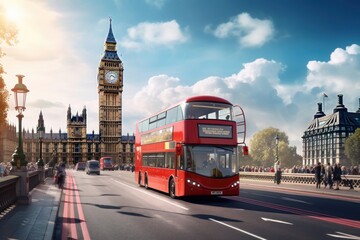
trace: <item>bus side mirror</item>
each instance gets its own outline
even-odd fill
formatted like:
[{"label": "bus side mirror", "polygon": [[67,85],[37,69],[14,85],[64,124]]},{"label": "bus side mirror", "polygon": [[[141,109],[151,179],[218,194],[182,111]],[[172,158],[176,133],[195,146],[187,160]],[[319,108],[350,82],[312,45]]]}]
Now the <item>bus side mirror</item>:
[{"label": "bus side mirror", "polygon": [[243,152],[244,156],[247,156],[248,154],[248,146],[243,146]]},{"label": "bus side mirror", "polygon": [[182,147],[180,143],[177,143],[176,146],[176,155],[181,155],[182,151]]}]

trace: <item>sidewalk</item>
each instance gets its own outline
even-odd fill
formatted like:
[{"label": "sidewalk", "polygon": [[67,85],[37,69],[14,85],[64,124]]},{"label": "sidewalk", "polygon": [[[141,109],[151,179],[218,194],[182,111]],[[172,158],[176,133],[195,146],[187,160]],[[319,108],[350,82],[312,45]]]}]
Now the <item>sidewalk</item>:
[{"label": "sidewalk", "polygon": [[276,184],[271,181],[257,180],[244,179],[240,178],[240,196],[241,194],[241,190],[242,186],[246,186],[250,188],[252,186],[258,185],[259,186],[265,186],[273,190],[279,189],[290,190],[300,192],[309,192],[318,194],[331,195],[345,197],[354,199],[360,201],[360,190],[355,188],[356,189],[351,189],[348,187],[340,187],[340,190],[329,189],[329,187],[325,188],[322,184],[320,189],[316,189],[315,184],[303,184],[293,183],[281,182],[281,184]]},{"label": "sidewalk", "polygon": [[0,240],[16,239],[23,240],[48,240],[52,239],[61,195],[61,190],[57,188],[52,178],[46,178],[44,184],[39,184],[31,193],[32,202],[28,205],[17,205],[6,214],[0,218]]}]

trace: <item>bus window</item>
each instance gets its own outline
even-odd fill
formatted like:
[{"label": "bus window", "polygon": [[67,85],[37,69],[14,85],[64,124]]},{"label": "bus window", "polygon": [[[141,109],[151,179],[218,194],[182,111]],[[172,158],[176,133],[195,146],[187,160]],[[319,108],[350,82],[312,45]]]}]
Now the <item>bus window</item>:
[{"label": "bus window", "polygon": [[174,169],[175,165],[175,154],[172,152],[168,152],[167,154],[166,152],[165,163],[165,168],[167,168]]},{"label": "bus window", "polygon": [[221,103],[205,102],[190,102],[185,105],[185,115],[187,119],[193,119],[191,118],[200,119],[216,119],[227,120],[231,120],[232,112],[232,105],[228,104]]},{"label": "bus window", "polygon": [[159,154],[157,154],[156,157],[156,167],[163,168],[164,168],[165,164],[165,157],[163,153]]},{"label": "bus window", "polygon": [[173,108],[167,111],[166,120],[166,124],[169,124],[177,121],[177,111],[178,111],[176,107],[174,108]]}]

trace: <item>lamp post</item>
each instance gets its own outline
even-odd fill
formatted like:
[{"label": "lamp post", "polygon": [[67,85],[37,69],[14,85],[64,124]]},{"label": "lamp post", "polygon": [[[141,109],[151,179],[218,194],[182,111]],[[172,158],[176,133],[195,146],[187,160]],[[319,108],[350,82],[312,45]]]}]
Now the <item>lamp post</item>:
[{"label": "lamp post", "polygon": [[278,160],[278,151],[279,137],[277,133],[275,138],[276,150],[276,160],[274,161],[278,162],[279,158]]},{"label": "lamp post", "polygon": [[37,131],[39,135],[40,150],[40,154],[39,159],[37,163],[38,167],[43,167],[45,165],[43,160],[42,157],[42,143],[44,135],[45,128],[42,126],[38,126]]},{"label": "lamp post", "polygon": [[26,95],[29,91],[26,86],[22,83],[23,75],[16,75],[18,78],[18,83],[13,87],[15,88],[11,89],[15,94],[15,108],[18,112],[19,113],[17,116],[19,120],[19,139],[18,146],[15,150],[12,156],[12,160],[11,162],[12,166],[17,168],[18,169],[19,169],[24,166],[26,167],[27,163],[25,159],[25,155],[23,151],[22,130],[22,120],[23,116],[22,112],[25,111]]}]

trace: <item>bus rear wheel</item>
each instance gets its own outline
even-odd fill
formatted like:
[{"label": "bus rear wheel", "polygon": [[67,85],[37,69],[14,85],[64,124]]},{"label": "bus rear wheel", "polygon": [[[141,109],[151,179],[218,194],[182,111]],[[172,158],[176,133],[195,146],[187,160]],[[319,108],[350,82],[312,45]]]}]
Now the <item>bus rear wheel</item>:
[{"label": "bus rear wheel", "polygon": [[173,178],[170,180],[169,187],[169,196],[174,199],[175,197],[176,199],[175,190],[176,190],[175,183],[174,179]]},{"label": "bus rear wheel", "polygon": [[149,188],[148,185],[148,179],[146,174],[145,176],[145,181],[144,185],[145,183],[145,188],[148,189]]},{"label": "bus rear wheel", "polygon": [[138,182],[138,184],[141,188],[142,186],[142,179],[141,174],[139,171]]}]

